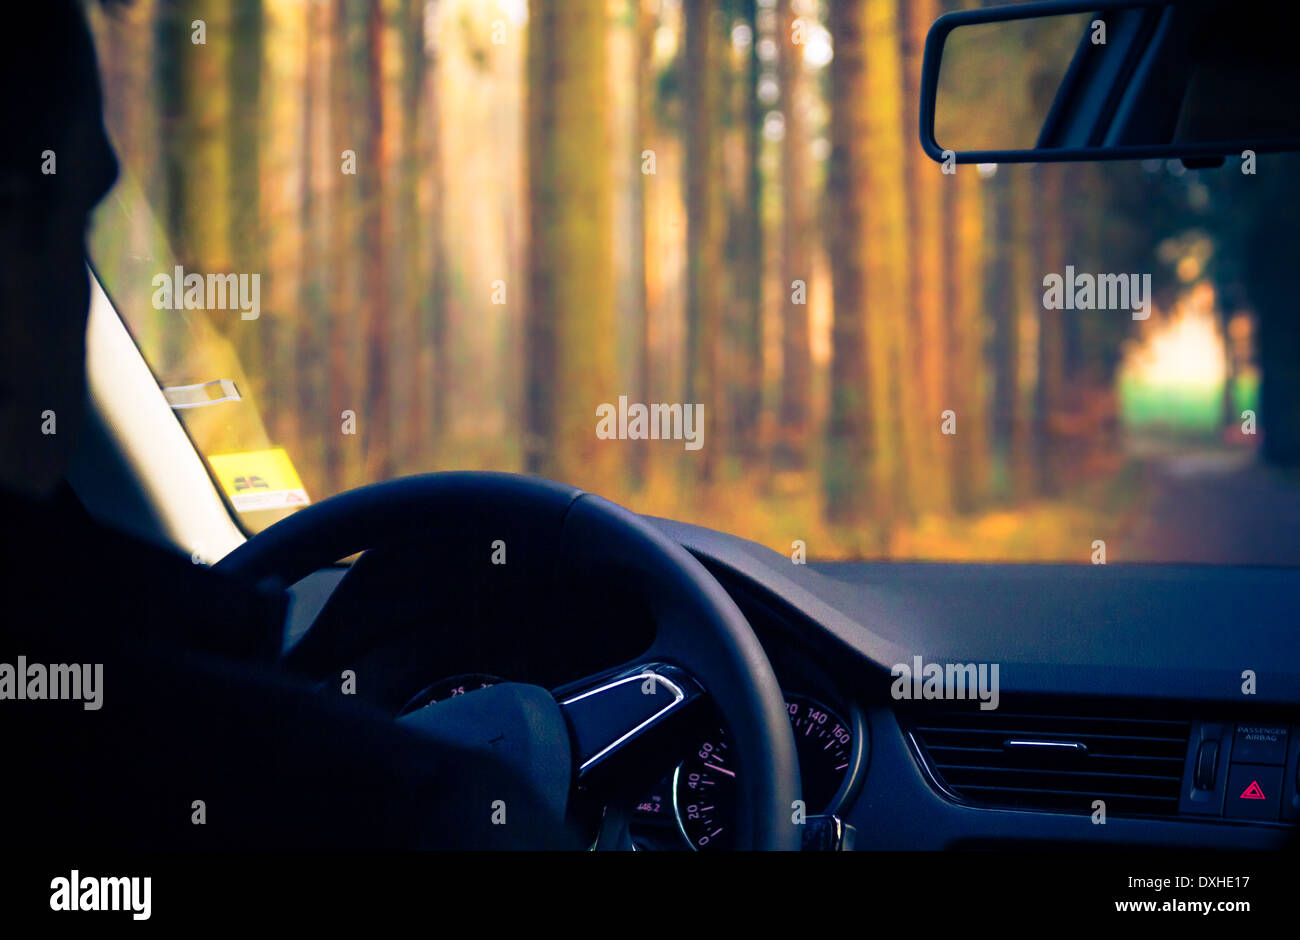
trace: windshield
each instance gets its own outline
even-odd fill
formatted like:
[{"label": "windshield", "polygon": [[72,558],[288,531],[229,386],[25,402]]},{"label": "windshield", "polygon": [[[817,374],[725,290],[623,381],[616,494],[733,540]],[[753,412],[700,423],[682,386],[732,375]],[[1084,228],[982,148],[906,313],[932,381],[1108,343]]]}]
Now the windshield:
[{"label": "windshield", "polygon": [[[923,36],[944,7],[934,0],[835,5],[815,0],[738,2],[614,0],[605,19],[572,14],[564,4],[470,0],[334,3],[267,0],[214,6],[144,2],[93,14],[111,132],[124,177],[93,223],[90,260],[241,525],[254,533],[312,500],[398,475],[465,468],[528,472],[576,484],[639,511],[722,529],[807,561],[870,558],[1296,565],[1300,560],[1300,336],[1287,275],[1294,262],[1297,159],[1262,155],[1195,172],[1176,161],[944,167],[924,157],[915,133]],[[1031,44],[1009,29],[982,58],[1040,76],[996,116],[958,107],[941,114],[944,129],[1037,128],[1074,40]],[[962,101],[963,84],[944,74],[945,102]]]}]

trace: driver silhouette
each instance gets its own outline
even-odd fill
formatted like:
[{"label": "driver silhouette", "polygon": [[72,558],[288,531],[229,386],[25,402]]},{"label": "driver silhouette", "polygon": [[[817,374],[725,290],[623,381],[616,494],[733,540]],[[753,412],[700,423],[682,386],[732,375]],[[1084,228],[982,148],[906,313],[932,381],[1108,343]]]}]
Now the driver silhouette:
[{"label": "driver silhouette", "polygon": [[[481,754],[434,742],[394,724],[391,716],[322,695],[276,667],[287,602],[278,587],[247,584],[95,522],[64,481],[86,400],[85,343],[89,295],[85,240],[89,215],[117,178],[118,166],[104,126],[94,47],[83,11],[75,0],[45,0],[6,7],[0,73],[0,399],[0,604],[0,740],[5,744],[4,830],[11,853],[42,849],[291,849],[573,847],[569,834],[516,775]],[[490,804],[499,799],[511,806],[507,825],[491,825]]]}]

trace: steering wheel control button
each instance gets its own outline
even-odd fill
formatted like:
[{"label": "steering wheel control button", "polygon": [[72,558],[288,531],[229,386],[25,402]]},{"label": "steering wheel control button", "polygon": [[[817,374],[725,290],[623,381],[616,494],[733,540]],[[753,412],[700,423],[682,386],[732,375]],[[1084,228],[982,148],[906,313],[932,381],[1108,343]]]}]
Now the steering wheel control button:
[{"label": "steering wheel control button", "polygon": [[1282,790],[1282,768],[1278,766],[1233,763],[1228,782],[1228,795],[1225,816],[1232,818],[1271,821],[1278,821]]},{"label": "steering wheel control button", "polygon": [[1280,766],[1286,763],[1288,740],[1288,728],[1284,725],[1238,724],[1235,730],[1232,754],[1233,763],[1275,764]]},{"label": "steering wheel control button", "polygon": [[627,745],[695,696],[697,689],[684,675],[670,667],[648,669],[605,682],[595,687],[563,699],[560,703],[573,735],[579,762],[579,773],[586,773],[619,749]]}]

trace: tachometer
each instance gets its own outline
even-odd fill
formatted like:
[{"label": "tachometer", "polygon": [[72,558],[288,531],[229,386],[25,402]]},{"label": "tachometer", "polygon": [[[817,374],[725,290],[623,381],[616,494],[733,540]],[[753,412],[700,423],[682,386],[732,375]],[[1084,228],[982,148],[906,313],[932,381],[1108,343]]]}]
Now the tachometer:
[{"label": "tachometer", "polygon": [[466,673],[445,678],[428,686],[407,702],[400,714],[407,714],[439,701],[505,682],[501,677],[484,673]]},{"label": "tachometer", "polygon": [[[722,728],[700,744],[695,752],[678,766],[673,783],[674,810],[683,835],[694,849],[723,849],[733,847],[735,835],[736,769],[729,753],[728,737]],[[814,699],[799,695],[787,695],[786,704],[794,734],[801,775],[803,798],[809,814],[820,814],[828,808],[842,785],[850,763],[853,739],[849,724],[834,711]]]}]

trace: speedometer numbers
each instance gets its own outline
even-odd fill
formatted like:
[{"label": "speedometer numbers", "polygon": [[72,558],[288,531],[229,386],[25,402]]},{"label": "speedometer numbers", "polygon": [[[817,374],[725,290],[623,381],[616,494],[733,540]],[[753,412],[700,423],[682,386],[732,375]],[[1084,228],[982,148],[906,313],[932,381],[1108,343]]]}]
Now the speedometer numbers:
[{"label": "speedometer numbers", "polygon": [[[674,808],[682,834],[694,849],[725,849],[735,846],[736,771],[725,731],[718,729],[717,733],[699,744],[695,752],[678,766],[673,782]],[[849,767],[853,742],[850,726],[834,711],[806,696],[788,695],[786,705],[794,734],[802,784],[802,795],[810,815],[826,811],[840,789]]]},{"label": "speedometer numbers", "polygon": [[734,842],[735,772],[728,764],[728,746],[725,734],[720,728],[716,737],[702,743],[698,752],[678,765],[674,782],[674,801],[678,822],[686,839],[696,848],[730,848]]},{"label": "speedometer numbers", "polygon": [[812,699],[800,696],[788,696],[786,702],[794,733],[800,767],[802,794],[805,804],[811,813],[820,813],[826,810],[840,788],[849,765],[852,748],[852,736],[847,723],[834,712]]}]

